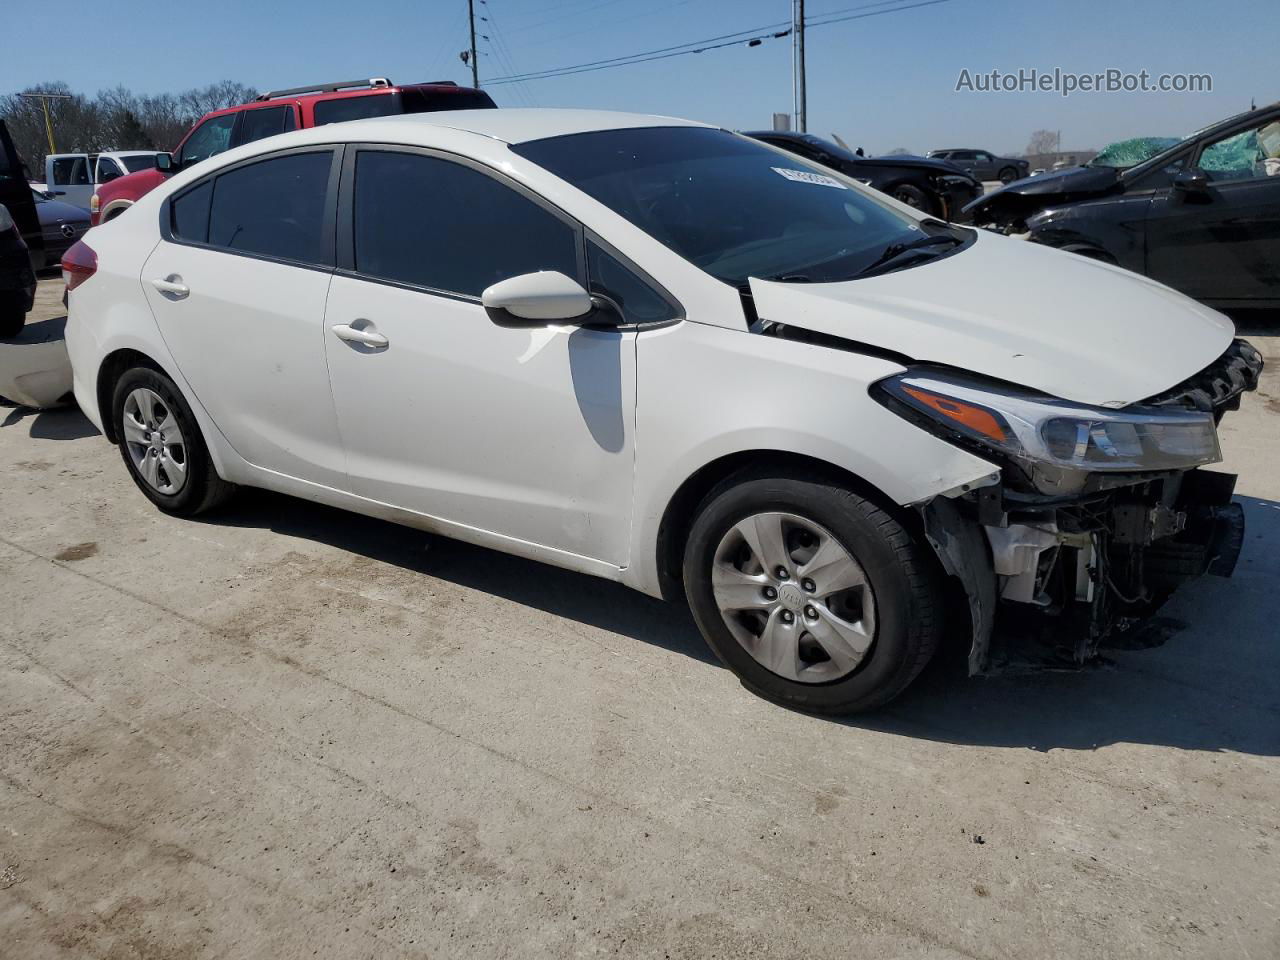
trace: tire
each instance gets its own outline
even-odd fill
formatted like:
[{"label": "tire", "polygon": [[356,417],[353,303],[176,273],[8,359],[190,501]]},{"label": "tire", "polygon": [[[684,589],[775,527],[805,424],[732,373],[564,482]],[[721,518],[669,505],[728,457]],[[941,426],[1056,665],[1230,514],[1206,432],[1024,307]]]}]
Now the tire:
[{"label": "tire", "polygon": [[[163,512],[178,516],[193,516],[211,509],[224,502],[237,488],[218,476],[192,411],[176,386],[166,375],[150,367],[134,367],[124,372],[117,381],[112,392],[111,416],[122,458],[131,477],[142,492]],[[142,433],[157,436],[163,431],[163,438],[149,443]],[[143,416],[149,402],[151,416]]]},{"label": "tire", "polygon": [[[700,506],[686,542],[683,571],[686,594],[695,619],[709,646],[750,691],[781,705],[813,713],[842,715],[875,709],[899,695],[928,663],[942,636],[943,600],[930,553],[895,518],[869,499],[813,473],[778,476],[738,474],[711,491]],[[767,544],[775,517],[779,518],[788,579],[764,573],[754,547],[741,530],[765,530],[755,541]],[[833,642],[833,625],[865,646],[860,652]],[[814,557],[836,558],[835,547],[841,548],[856,570],[826,562],[813,564]],[[825,596],[827,585],[856,581],[861,574],[862,584]],[[727,605],[748,604],[745,608],[721,612]],[[850,624],[861,625],[865,633],[850,631]]]},{"label": "tire", "polygon": [[998,178],[1001,183],[1007,184],[1019,179],[1017,171],[1011,167],[1005,167],[999,173]]},{"label": "tire", "polygon": [[932,214],[936,212],[936,205],[924,191],[912,184],[905,183],[893,186],[891,194],[894,198],[926,213]]}]

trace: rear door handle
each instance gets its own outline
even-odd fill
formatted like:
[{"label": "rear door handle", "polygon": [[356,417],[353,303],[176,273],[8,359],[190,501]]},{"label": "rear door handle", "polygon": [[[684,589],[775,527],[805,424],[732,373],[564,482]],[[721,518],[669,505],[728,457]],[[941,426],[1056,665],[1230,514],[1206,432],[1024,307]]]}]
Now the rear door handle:
[{"label": "rear door handle", "polygon": [[154,288],[171,299],[185,299],[191,291],[185,284],[181,282],[182,278],[174,273],[162,279],[157,278],[150,280]]},{"label": "rear door handle", "polygon": [[339,338],[345,341],[359,344],[376,349],[386,348],[389,344],[389,340],[384,336],[375,332],[371,329],[360,329],[347,324],[338,324],[331,327],[334,334]]}]

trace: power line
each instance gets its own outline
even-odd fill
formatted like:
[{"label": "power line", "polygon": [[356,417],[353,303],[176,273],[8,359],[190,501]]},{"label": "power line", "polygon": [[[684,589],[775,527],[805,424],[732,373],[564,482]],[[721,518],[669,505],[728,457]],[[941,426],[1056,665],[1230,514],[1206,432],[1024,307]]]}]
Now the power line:
[{"label": "power line", "polygon": [[[766,40],[780,39],[791,35],[789,22],[781,22],[751,29],[629,55],[521,74],[496,77],[486,81],[491,85],[552,78],[660,60],[678,56],[701,53],[736,45],[758,46]],[[900,0],[881,0],[877,2],[835,11],[822,15],[828,19],[806,20],[806,29],[950,2],[952,0],[923,0],[913,3],[904,3]],[[870,11],[860,13],[852,12],[857,10]]]}]

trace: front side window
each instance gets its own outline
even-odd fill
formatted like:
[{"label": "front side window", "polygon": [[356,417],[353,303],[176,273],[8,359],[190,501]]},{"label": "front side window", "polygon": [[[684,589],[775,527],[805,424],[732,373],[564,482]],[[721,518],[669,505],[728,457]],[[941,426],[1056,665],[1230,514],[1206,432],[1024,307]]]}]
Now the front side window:
[{"label": "front side window", "polygon": [[282,106],[244,110],[239,137],[240,144],[247,144],[283,132],[285,116],[288,107]]},{"label": "front side window", "polygon": [[113,159],[103,157],[98,159],[97,174],[97,183],[102,184],[107,183],[121,176],[123,172]]},{"label": "front side window", "polygon": [[181,146],[177,158],[179,166],[189,165],[227,150],[230,145],[232,130],[236,114],[225,114],[207,119],[190,134]]},{"label": "front side window", "polygon": [[208,244],[233,250],[308,264],[329,265],[323,227],[332,152],[326,150],[275,157],[233,169],[214,178],[208,222]]},{"label": "front side window", "polygon": [[1223,183],[1275,177],[1280,177],[1280,120],[1222,138],[1204,147],[1200,156],[1199,167],[1207,173],[1214,183]]},{"label": "front side window", "polygon": [[439,158],[406,152],[361,151],[356,159],[354,197],[354,266],[358,272],[373,277],[478,298],[486,287],[506,278],[542,270],[555,270],[575,278],[579,277],[577,231],[552,213],[514,189],[473,168]]},{"label": "front side window", "polygon": [[808,166],[802,160],[783,157],[756,141],[707,127],[655,127],[575,134],[514,145],[511,149],[579,188],[715,278],[741,288],[750,277],[826,282],[849,279],[878,260],[890,245],[913,242],[923,236],[916,222],[850,185],[828,169]]},{"label": "front side window", "polygon": [[651,286],[617,258],[594,242],[587,244],[587,261],[590,293],[606,296],[617,305],[626,323],[654,323],[672,319],[677,314],[671,304]]}]

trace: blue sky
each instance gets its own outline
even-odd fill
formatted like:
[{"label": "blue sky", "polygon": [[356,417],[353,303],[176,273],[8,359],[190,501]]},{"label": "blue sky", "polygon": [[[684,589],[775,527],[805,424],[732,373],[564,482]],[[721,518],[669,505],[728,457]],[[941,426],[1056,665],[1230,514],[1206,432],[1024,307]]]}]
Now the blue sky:
[{"label": "blue sky", "polygon": [[[1061,129],[1064,148],[1087,148],[1134,135],[1180,135],[1247,107],[1280,99],[1275,43],[1280,31],[1279,0],[1238,0],[1226,7],[1187,0],[949,0],[936,5],[812,29],[808,32],[809,130],[824,136],[834,132],[875,154],[901,146],[916,152],[953,144],[1019,152],[1036,128]],[[378,75],[401,81],[470,77],[456,54],[466,45],[466,0],[382,0],[367,4],[321,0],[231,0],[217,4],[120,0],[108,6],[63,0],[53,30],[30,30],[25,46],[7,47],[0,61],[0,93],[55,79],[87,93],[119,83],[143,92],[183,89],[221,79],[236,79],[261,88]],[[790,19],[791,0],[476,0],[490,42],[481,41],[481,78],[555,67],[651,50]],[[741,129],[767,127],[773,112],[791,110],[790,40],[771,40],[754,49],[742,46],[581,75],[490,88],[499,104],[604,108],[679,115]],[[1023,66],[1087,73],[1102,70],[1209,73],[1214,81],[1213,93],[1151,94],[956,93],[959,71],[1016,71]],[[868,4],[871,0],[806,0],[809,18]]]}]

